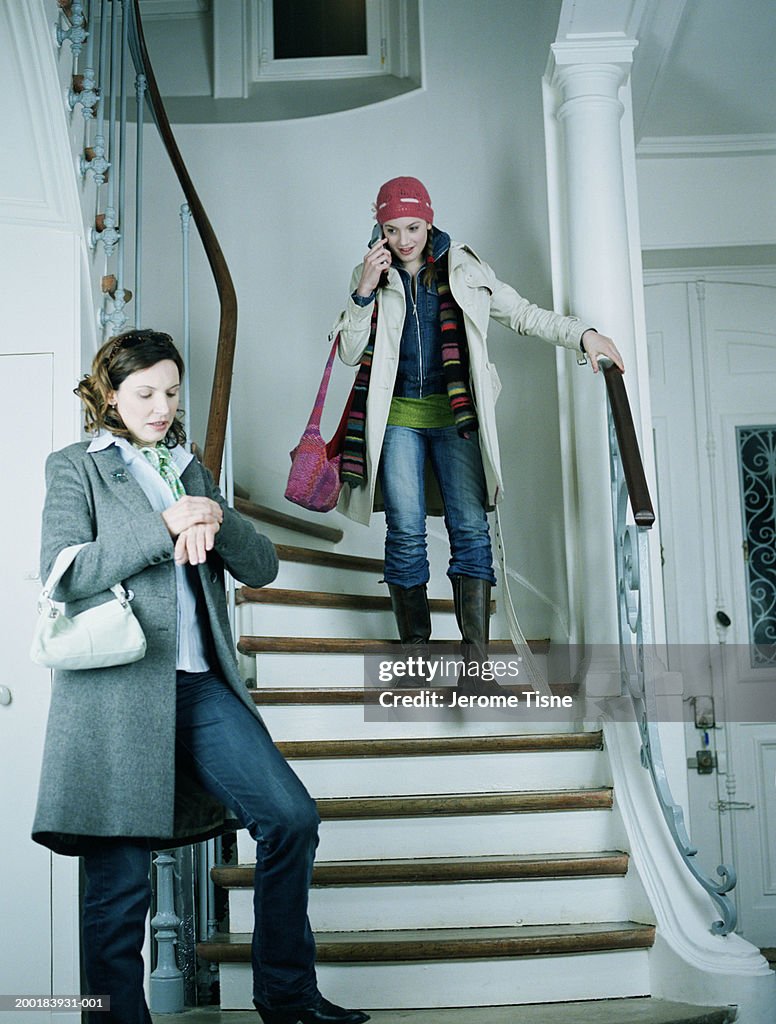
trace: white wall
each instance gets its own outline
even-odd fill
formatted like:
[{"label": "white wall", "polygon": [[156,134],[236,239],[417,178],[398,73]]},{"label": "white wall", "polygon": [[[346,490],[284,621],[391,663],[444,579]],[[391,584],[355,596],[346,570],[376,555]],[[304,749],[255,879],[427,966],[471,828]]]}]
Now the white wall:
[{"label": "white wall", "polygon": [[[82,230],[60,83],[52,50],[53,0],[0,5],[0,89],[15,100],[4,106],[0,130],[5,143],[0,149],[0,278],[3,290],[0,311],[0,371],[6,389],[0,462],[3,470],[4,499],[0,521],[4,572],[0,599],[3,651],[2,684],[11,700],[0,705],[0,777],[4,782],[0,807],[5,827],[0,862],[3,879],[2,920],[19,922],[20,929],[4,929],[0,944],[0,993],[68,993],[78,992],[78,865],[75,859],[56,857],[30,839],[50,690],[50,672],[30,663],[28,654],[38,595],[39,524],[44,492],[44,461],[49,452],[79,438],[78,407],[72,392],[81,365],[79,337],[89,333],[81,318]],[[30,1011],[29,1024],[49,1022],[49,1011]],[[63,1024],[75,1021],[76,1013],[62,1013]]]},{"label": "white wall", "polygon": [[[234,394],[237,475],[259,502],[294,511],[282,496],[291,450],[304,426],[326,355],[326,334],[345,300],[350,271],[363,255],[372,227],[371,205],[381,181],[398,174],[413,174],[426,181],[440,225],[456,238],[468,241],[504,278],[539,304],[550,304],[540,77],[557,24],[559,2],[489,0],[486,19],[481,5],[461,0],[426,0],[421,13],[425,60],[425,89],[369,108],[308,119],[264,124],[177,126],[176,135],[231,266],[241,307]],[[505,522],[510,563],[565,609],[556,387],[553,348],[535,340],[521,340],[494,324],[490,349],[506,387],[498,409],[508,495]],[[177,327],[177,301],[171,282],[178,272],[166,254],[177,227],[176,194],[166,170],[157,171],[159,144],[149,131],[149,165],[159,182],[146,206],[146,252],[160,254],[144,293],[144,321]],[[194,315],[195,340],[209,346],[214,327],[213,290],[197,258]],[[558,622],[547,606],[518,587],[519,610],[528,635],[558,634]],[[369,530],[343,521],[350,550],[380,553],[382,523]],[[443,573],[447,555],[439,555],[433,587],[440,595],[449,596]],[[202,382],[210,368],[200,354],[194,358],[194,376]],[[341,367],[337,390],[343,395],[352,376]],[[338,401],[332,400],[331,421],[336,419]],[[439,535],[443,525],[436,519],[431,528]]]},{"label": "white wall", "polygon": [[769,245],[776,243],[776,192],[773,187],[776,170],[776,152],[693,155],[681,152],[675,155],[641,157],[638,161],[638,178],[642,241],[644,249],[688,249],[708,247]]}]

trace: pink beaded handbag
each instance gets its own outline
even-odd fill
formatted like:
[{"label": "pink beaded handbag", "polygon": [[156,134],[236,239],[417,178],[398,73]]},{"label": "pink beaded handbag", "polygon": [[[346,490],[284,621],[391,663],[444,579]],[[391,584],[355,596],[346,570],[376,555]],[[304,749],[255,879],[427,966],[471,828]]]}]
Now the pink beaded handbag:
[{"label": "pink beaded handbag", "polygon": [[326,512],[334,508],[339,497],[341,482],[339,474],[342,446],[344,440],[353,392],[349,395],[337,430],[329,443],[325,442],[320,432],[320,424],[326,395],[339,339],[338,335],[333,344],[310,417],[298,445],[290,452],[291,464],[285,495],[287,499],[311,511]]}]

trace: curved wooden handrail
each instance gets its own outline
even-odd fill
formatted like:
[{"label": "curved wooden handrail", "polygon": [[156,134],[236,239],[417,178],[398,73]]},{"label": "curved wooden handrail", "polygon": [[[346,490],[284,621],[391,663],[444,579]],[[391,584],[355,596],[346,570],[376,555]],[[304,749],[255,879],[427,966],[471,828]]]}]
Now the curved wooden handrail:
[{"label": "curved wooden handrail", "polygon": [[621,458],[623,471],[635,522],[640,527],[649,528],[654,524],[655,516],[642,461],[631,410],[622,374],[614,364],[608,361],[603,368],[604,376]]},{"label": "curved wooden handrail", "polygon": [[171,128],[149,57],[144,37],[138,0],[133,0],[131,7],[130,37],[137,70],[146,76],[147,98],[156,124],[190,209],[214,277],[220,303],[220,314],[216,356],[204,448],[203,461],[215,478],[219,479],[225,440],[236,340],[237,318],[237,299],[231,275],[219,243],[202,203],[194,187]]}]

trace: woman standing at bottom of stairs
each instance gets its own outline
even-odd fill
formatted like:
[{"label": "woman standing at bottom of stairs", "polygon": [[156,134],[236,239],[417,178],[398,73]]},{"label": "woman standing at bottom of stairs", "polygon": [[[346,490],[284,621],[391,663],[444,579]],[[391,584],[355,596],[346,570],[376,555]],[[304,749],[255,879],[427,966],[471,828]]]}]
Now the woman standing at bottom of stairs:
[{"label": "woman standing at bottom of stairs", "polygon": [[[426,514],[443,514],[452,552],[448,569],[465,663],[487,659],[491,588],[495,581],[487,512],[504,496],[494,407],[501,385],[487,352],[487,329],[490,316],[521,335],[534,335],[574,351],[598,373],[598,357],[608,357],[623,371],[623,361],[613,342],[574,316],[563,316],[533,305],[500,280],[474,252],[436,227],[429,192],[417,178],[398,176],[381,185],[375,205],[376,224],[366,256],[353,272],[348,301],[329,337],[339,334],[339,355],[346,364],[359,365],[341,467],[343,486],[338,510],[367,525],[374,508],[384,508],[386,516],[385,573],[402,646],[427,645],[432,630],[426,590],[429,574],[426,546]],[[465,672],[458,685],[481,693],[493,685]]]},{"label": "woman standing at bottom of stairs", "polygon": [[47,488],[42,531],[42,579],[46,579],[61,550],[81,545],[52,597],[67,603],[70,615],[113,598],[109,588],[123,581],[148,644],[143,658],[128,664],[56,671],[33,838],[58,853],[82,856],[86,879],[82,919],[82,950],[89,995],[110,996],[110,1010],[87,1014],[94,1024],[151,1024],[144,994],[142,950],[150,898],[150,851],[195,842],[222,832],[229,809],[258,843],[254,883],[253,994],[264,1024],[362,1024],[369,1015],[330,1004],[317,990],[314,943],[306,911],[319,821],[315,803],[274,745],[238,673],[226,607],[223,570],[257,588],[275,579],[278,562],[272,543],[225,503],[209,472],[183,446],[186,436],[177,412],[183,362],[169,335],[138,329],[109,340],[76,390],[84,405],[87,431],[98,436],[50,455],[46,468]]}]

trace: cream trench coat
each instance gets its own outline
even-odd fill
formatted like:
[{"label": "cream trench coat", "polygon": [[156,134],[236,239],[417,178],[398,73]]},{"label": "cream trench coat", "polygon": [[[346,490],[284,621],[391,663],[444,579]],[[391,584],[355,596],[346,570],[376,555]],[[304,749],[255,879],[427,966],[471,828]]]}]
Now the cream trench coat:
[{"label": "cream trench coat", "polygon": [[[487,349],[488,322],[491,317],[521,335],[532,335],[579,353],[582,334],[591,327],[574,316],[563,316],[530,303],[508,285],[498,280],[492,269],[464,244],[451,242],[449,252],[449,279],[452,295],[463,311],[470,361],[470,384],[479,419],[478,435],[486,482],[488,507],[493,508],[504,494],[494,407],[502,386],[496,368],[490,361]],[[405,292],[397,270],[390,268],[386,287],[377,290],[378,311],[377,330],[366,408],[366,486],[357,487],[343,486],[337,508],[353,520],[368,525],[373,510],[381,508],[378,492],[376,501],[377,470],[397,372],[399,348],[405,316]],[[369,340],[372,304],[362,307],[353,301],[352,294],[360,279],[362,268],[360,263],[353,271],[347,305],[336,321],[329,336],[330,344],[339,332],[339,357],[348,365],[358,364]],[[440,510],[430,507],[432,513]]]}]

